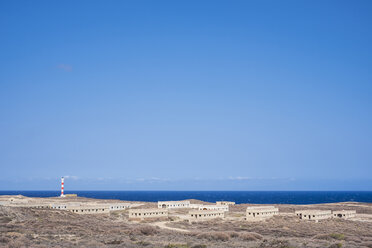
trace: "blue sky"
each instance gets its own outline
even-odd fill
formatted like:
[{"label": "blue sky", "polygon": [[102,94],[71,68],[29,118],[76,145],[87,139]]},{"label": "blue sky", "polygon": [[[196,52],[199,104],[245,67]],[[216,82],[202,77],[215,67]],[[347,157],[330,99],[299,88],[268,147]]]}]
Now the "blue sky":
[{"label": "blue sky", "polygon": [[60,176],[68,176],[65,189],[168,190],[372,190],[372,1],[300,1],[0,1],[0,190],[25,189],[58,190]]}]

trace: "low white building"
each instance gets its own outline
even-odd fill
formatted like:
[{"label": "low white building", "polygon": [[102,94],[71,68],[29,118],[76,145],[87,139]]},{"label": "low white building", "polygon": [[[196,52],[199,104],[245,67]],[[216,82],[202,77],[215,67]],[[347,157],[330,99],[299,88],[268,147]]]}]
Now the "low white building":
[{"label": "low white building", "polygon": [[30,203],[26,204],[11,204],[7,206],[16,207],[22,207],[31,208],[46,209],[50,209],[51,207],[51,205],[49,204],[41,203],[37,204],[39,203]]},{"label": "low white building", "polygon": [[334,211],[332,212],[333,218],[340,218],[345,219],[352,218],[356,216],[356,211],[354,210],[341,210],[337,211]]},{"label": "low white building", "polygon": [[67,209],[67,204],[50,204],[50,208],[53,209]]},{"label": "low white building", "polygon": [[218,210],[229,211],[229,205],[201,205],[200,207],[199,205],[199,210]]},{"label": "low white building", "polygon": [[122,210],[126,209],[131,208],[131,204],[129,203],[112,203],[114,204],[110,204],[109,207],[110,211]]},{"label": "low white building", "polygon": [[154,208],[150,209],[130,209],[129,212],[129,219],[133,220],[137,219],[144,220],[142,219],[157,218],[167,218],[168,216],[168,210],[166,209],[159,209]]},{"label": "low white building", "polygon": [[235,205],[235,202],[229,201],[216,201],[216,205]]},{"label": "low white building", "polygon": [[177,208],[190,208],[190,201],[158,201],[158,208],[170,208],[168,209]]},{"label": "low white building", "polygon": [[223,210],[193,210],[189,211],[189,221],[200,221],[213,219],[218,218],[224,218],[225,216],[225,211]]},{"label": "low white building", "polygon": [[247,207],[246,212],[246,220],[260,220],[272,217],[272,216],[280,214],[279,213],[279,209],[274,206],[253,206],[251,207]]},{"label": "low white building", "polygon": [[198,209],[202,206],[204,205],[202,204],[191,204],[190,203],[189,208]]},{"label": "low white building", "polygon": [[296,216],[297,216],[302,220],[315,220],[316,222],[320,220],[331,218],[332,218],[332,214],[331,210],[297,210],[299,211],[295,211]]},{"label": "low white building", "polygon": [[65,210],[78,214],[108,214],[110,211],[107,205],[98,205],[89,204],[91,205],[86,204],[88,205],[72,206],[67,206],[67,209]]},{"label": "low white building", "polygon": [[9,202],[14,203],[20,203],[20,204],[24,203],[25,204],[29,203],[29,199],[25,198],[21,196],[14,196],[16,197],[12,197],[8,199]]}]

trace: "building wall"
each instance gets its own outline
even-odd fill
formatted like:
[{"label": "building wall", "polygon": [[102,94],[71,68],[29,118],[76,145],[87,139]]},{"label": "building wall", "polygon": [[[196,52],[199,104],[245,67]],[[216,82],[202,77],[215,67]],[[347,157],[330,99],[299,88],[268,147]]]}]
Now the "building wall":
[{"label": "building wall", "polygon": [[129,212],[129,219],[137,219],[154,218],[161,218],[168,217],[168,210],[166,209],[130,209]]},{"label": "building wall", "polygon": [[52,207],[48,204],[10,204],[7,206],[16,207],[21,207],[34,208],[45,209],[49,209]]},{"label": "building wall", "polygon": [[67,210],[73,213],[80,214],[96,214],[109,213],[109,208],[105,206],[95,206],[91,205],[93,206],[88,206],[72,207],[68,207]]},{"label": "building wall", "polygon": [[127,209],[131,207],[131,204],[127,203],[129,204],[123,204],[119,203],[117,204],[110,204],[109,207],[110,211],[114,211]]},{"label": "building wall", "polygon": [[55,209],[67,209],[67,205],[63,204],[52,204],[50,208]]},{"label": "building wall", "polygon": [[331,218],[332,216],[331,210],[302,210],[298,211],[295,211],[295,213],[300,219],[305,220],[314,220],[316,221]]},{"label": "building wall", "polygon": [[18,198],[9,198],[8,201],[12,203],[29,203],[29,200],[28,199]]},{"label": "building wall", "polygon": [[342,219],[352,218],[356,216],[356,211],[354,210],[342,210],[340,211],[333,211],[332,213],[332,217],[335,218],[344,218]]},{"label": "building wall", "polygon": [[229,206],[227,205],[201,205],[200,207],[199,205],[199,210],[218,210],[229,211]]},{"label": "building wall", "polygon": [[269,218],[275,215],[278,215],[279,213],[279,209],[273,206],[261,206],[263,207],[258,206],[256,207],[247,207],[246,214],[246,218],[247,220],[251,220],[260,219]]},{"label": "building wall", "polygon": [[198,209],[202,206],[204,205],[202,204],[190,204],[189,207],[190,208]]},{"label": "building wall", "polygon": [[235,205],[235,202],[229,201],[218,201],[217,200],[216,205]]},{"label": "building wall", "polygon": [[168,209],[175,208],[190,208],[190,201],[158,201],[158,208],[170,208]]},{"label": "building wall", "polygon": [[225,211],[221,210],[191,210],[189,213],[189,220],[192,221],[197,221],[213,219],[218,218],[224,218],[225,216]]}]

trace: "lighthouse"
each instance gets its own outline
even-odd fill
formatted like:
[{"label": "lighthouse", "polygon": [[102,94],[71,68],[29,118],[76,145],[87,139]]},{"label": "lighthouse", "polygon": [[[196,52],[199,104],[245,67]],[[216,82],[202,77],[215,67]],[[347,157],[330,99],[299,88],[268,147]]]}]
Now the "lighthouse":
[{"label": "lighthouse", "polygon": [[64,177],[62,177],[61,180],[61,193],[60,197],[65,197],[64,192]]}]

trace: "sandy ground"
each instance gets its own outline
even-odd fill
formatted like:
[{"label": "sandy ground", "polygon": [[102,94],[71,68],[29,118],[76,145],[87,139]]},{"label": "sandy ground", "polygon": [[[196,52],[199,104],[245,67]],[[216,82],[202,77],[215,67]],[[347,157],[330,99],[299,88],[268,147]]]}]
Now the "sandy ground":
[{"label": "sandy ground", "polygon": [[[327,247],[331,248],[342,247],[367,247],[372,248],[372,204],[349,202],[345,203],[305,205],[275,205],[280,209],[280,214],[272,218],[257,222],[249,222],[244,220],[245,208],[251,204],[239,204],[231,207],[225,218],[193,223],[187,221],[188,209],[169,210],[169,220],[149,220],[137,222],[128,220],[128,210],[113,211],[108,214],[80,215],[61,210],[5,207],[0,205],[0,247],[169,247],[192,248],[213,247],[255,247],[260,248],[271,247],[275,248],[312,247]],[[356,210],[358,214],[355,218],[345,220],[341,219],[329,219],[317,222],[300,220],[294,215],[294,211],[302,209]],[[136,202],[140,208],[149,208],[156,207],[157,203]],[[74,201],[98,202],[97,200],[77,197]],[[194,203],[202,203],[196,200],[190,200]],[[110,202],[108,199],[101,202]]]},{"label": "sandy ground", "polygon": [[168,222],[169,221],[159,221],[161,222],[148,223],[151,225],[156,226],[160,228],[174,231],[181,232],[190,232],[189,230],[185,229],[178,228],[169,226],[167,226]]}]

